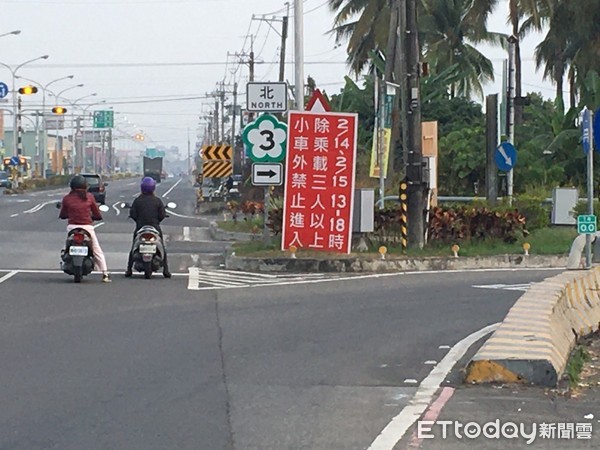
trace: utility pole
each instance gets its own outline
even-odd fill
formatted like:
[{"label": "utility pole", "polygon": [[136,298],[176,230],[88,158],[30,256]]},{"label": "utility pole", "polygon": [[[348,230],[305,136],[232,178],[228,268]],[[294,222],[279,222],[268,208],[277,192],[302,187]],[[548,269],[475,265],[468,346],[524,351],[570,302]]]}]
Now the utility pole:
[{"label": "utility pole", "polygon": [[234,81],[233,94],[233,104],[232,115],[231,138],[231,144],[234,149],[234,154],[235,152],[235,142],[236,144],[235,135],[236,129],[235,125],[236,125],[237,102],[237,93],[238,83]]},{"label": "utility pole", "polygon": [[494,156],[498,143],[498,95],[494,94],[486,96],[486,199],[490,205],[495,205],[498,197],[497,180],[497,169],[495,163]]},{"label": "utility pole", "polygon": [[423,248],[425,232],[425,214],[426,186],[424,180],[422,145],[420,79],[420,49],[418,35],[417,0],[407,0],[407,32],[408,84],[408,97],[410,101],[408,105],[408,159],[407,178],[409,183],[408,190],[409,194],[408,209],[409,220],[408,225],[408,232],[409,244],[414,248]]},{"label": "utility pole", "polygon": [[221,107],[221,134],[223,143],[225,143],[226,139],[225,134],[225,106],[224,108],[225,98],[224,81],[222,81],[221,84],[221,88],[219,92],[220,103]]},{"label": "utility pole", "polygon": [[294,0],[294,24],[295,46],[295,90],[296,108],[299,112],[304,110],[304,66],[303,23],[303,0]]},{"label": "utility pole", "polygon": [[216,140],[215,139],[215,144],[219,144],[220,143],[219,126],[219,99],[215,100],[214,123],[214,128]]},{"label": "utility pole", "polygon": [[286,46],[286,42],[288,35],[289,6],[289,2],[287,5],[287,14],[282,19],[281,45],[280,48],[280,57],[279,78],[280,83],[285,80],[285,64]]},{"label": "utility pole", "polygon": [[[514,36],[510,36],[508,40],[509,44],[508,79],[508,119],[507,128],[508,142],[515,145],[514,139],[515,121],[515,95],[516,73],[515,69],[516,49],[517,38]],[[512,206],[513,192],[513,181],[514,177],[512,167],[507,174],[507,190],[508,204]]]}]

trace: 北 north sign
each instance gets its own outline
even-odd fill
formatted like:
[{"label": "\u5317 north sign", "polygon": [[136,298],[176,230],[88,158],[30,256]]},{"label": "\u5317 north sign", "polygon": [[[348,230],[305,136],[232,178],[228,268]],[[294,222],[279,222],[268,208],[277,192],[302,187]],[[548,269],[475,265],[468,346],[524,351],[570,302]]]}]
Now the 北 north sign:
[{"label": "\u5317 north sign", "polygon": [[249,82],[247,85],[247,110],[251,112],[284,112],[288,110],[287,99],[287,83],[283,82]]},{"label": "\u5317 north sign", "polygon": [[357,128],[357,114],[322,112],[305,112],[291,111],[288,116],[288,147],[286,163],[282,241],[282,251],[292,247],[331,252],[350,253],[351,246],[353,202],[355,171]]}]

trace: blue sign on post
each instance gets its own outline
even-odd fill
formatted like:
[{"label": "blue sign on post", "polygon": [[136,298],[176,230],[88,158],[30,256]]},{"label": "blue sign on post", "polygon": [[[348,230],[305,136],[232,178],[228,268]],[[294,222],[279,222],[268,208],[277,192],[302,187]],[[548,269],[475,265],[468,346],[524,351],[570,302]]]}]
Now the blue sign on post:
[{"label": "blue sign on post", "polygon": [[18,166],[20,164],[20,160],[18,156],[12,156],[10,160],[10,161],[9,165],[14,166]]},{"label": "blue sign on post", "polygon": [[8,85],[3,82],[0,82],[0,98],[3,98],[7,96],[9,91]]},{"label": "blue sign on post", "polygon": [[515,147],[511,143],[507,142],[504,142],[498,146],[494,154],[494,158],[497,166],[500,170],[507,172],[513,169],[516,163],[517,157],[517,152]]},{"label": "blue sign on post", "polygon": [[591,111],[584,107],[582,114],[582,121],[581,125],[582,135],[582,144],[584,153],[586,154],[590,151],[591,145],[591,139],[592,126],[590,112]]}]

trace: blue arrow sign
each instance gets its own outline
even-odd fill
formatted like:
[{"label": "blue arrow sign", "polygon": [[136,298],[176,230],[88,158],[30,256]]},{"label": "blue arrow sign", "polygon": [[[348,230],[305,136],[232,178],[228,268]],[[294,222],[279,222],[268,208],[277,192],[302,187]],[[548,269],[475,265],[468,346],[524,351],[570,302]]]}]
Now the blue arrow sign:
[{"label": "blue arrow sign", "polygon": [[10,161],[9,165],[14,166],[16,166],[20,164],[20,161],[18,156],[12,156],[10,160]]},{"label": "blue arrow sign", "polygon": [[0,81],[0,98],[3,98],[7,96],[9,91],[8,85]]},{"label": "blue arrow sign", "polygon": [[592,127],[591,120],[591,116],[590,112],[586,107],[582,112],[582,121],[581,125],[582,135],[582,144],[584,153],[586,154],[590,151],[591,145],[591,131],[592,133],[591,125]]},{"label": "blue arrow sign", "polygon": [[497,166],[500,170],[507,172],[511,170],[515,166],[517,158],[517,150],[510,142],[504,142],[498,146],[494,154],[494,158]]}]

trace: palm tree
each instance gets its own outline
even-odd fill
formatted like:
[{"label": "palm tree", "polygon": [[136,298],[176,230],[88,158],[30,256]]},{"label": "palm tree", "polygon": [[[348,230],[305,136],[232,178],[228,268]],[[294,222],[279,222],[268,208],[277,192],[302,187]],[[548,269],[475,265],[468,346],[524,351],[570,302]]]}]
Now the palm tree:
[{"label": "palm tree", "polygon": [[[485,28],[485,19],[491,10],[485,6],[486,2],[493,6],[492,0],[419,0],[419,15],[420,41],[425,55],[434,73],[441,73],[447,68],[453,66],[460,68],[459,81],[452,86],[451,91],[456,95],[481,95],[483,82],[493,80],[493,64],[474,47],[476,43],[484,41],[498,43],[502,40],[502,35],[487,32]],[[390,10],[390,0],[329,0],[329,7],[336,12],[333,29],[337,42],[348,40],[348,61],[352,70],[358,75],[367,65],[373,52],[385,53],[389,32]]]}]

